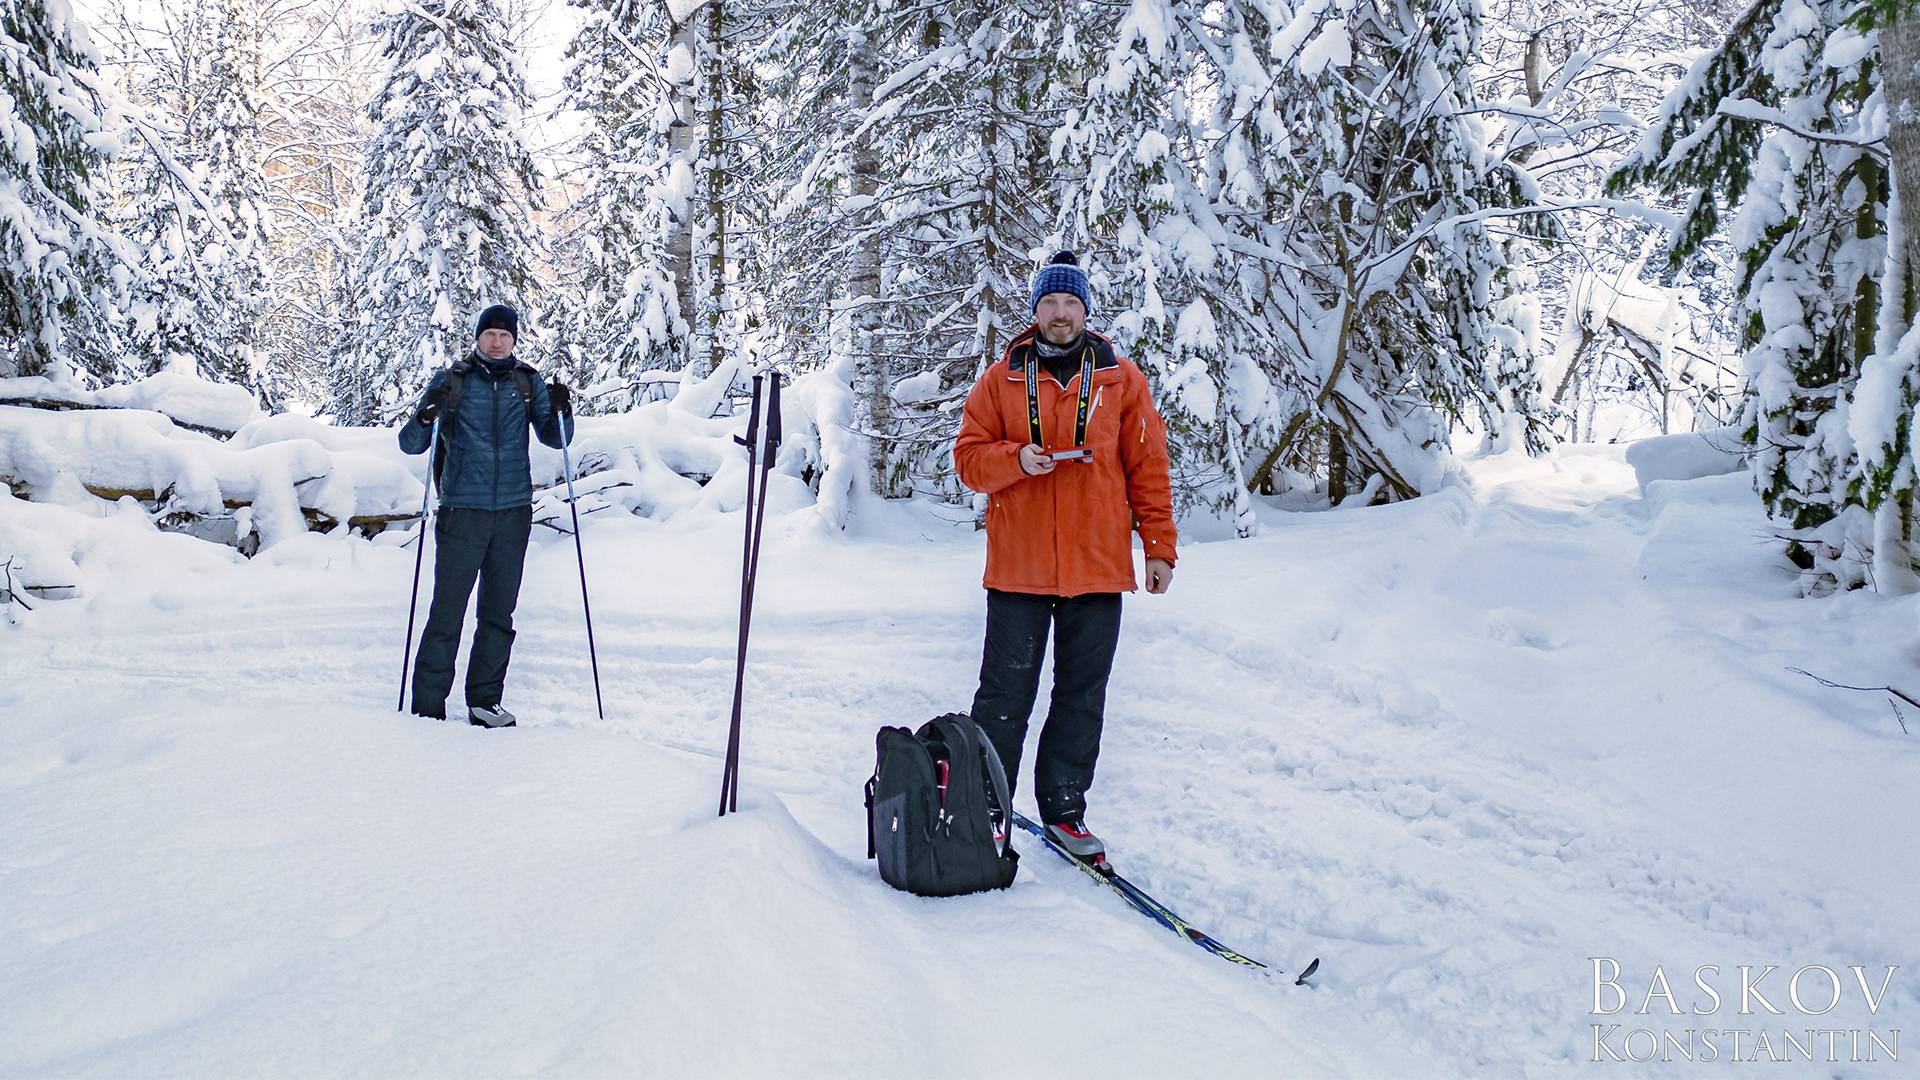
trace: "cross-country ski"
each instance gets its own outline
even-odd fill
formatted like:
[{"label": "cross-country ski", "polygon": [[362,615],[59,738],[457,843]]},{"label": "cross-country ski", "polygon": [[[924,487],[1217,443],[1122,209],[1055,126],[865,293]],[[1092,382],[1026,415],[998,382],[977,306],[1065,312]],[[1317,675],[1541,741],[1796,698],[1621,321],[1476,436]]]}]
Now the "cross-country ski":
[{"label": "cross-country ski", "polygon": [[[1053,839],[1045,828],[1016,812],[1015,825],[1040,839],[1050,851],[1110,889],[1135,910],[1214,955],[1235,963],[1264,972],[1270,971],[1267,965],[1233,951],[1199,929],[1190,925],[1116,871],[1104,856],[1094,859],[1083,858]],[[1320,959],[1316,957],[1308,962],[1293,979],[1294,985],[1302,985],[1319,969]]]}]

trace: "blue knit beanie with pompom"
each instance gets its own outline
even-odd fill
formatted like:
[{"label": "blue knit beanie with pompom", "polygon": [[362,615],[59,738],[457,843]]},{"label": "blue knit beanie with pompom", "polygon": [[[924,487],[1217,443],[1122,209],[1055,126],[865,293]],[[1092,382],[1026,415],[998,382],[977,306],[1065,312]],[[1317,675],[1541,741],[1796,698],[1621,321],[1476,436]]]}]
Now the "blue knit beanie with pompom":
[{"label": "blue knit beanie with pompom", "polygon": [[1092,313],[1092,294],[1088,278],[1073,251],[1060,251],[1034,276],[1030,300],[1030,314],[1036,312],[1039,302],[1045,295],[1058,292],[1071,294],[1079,299],[1088,315]]}]

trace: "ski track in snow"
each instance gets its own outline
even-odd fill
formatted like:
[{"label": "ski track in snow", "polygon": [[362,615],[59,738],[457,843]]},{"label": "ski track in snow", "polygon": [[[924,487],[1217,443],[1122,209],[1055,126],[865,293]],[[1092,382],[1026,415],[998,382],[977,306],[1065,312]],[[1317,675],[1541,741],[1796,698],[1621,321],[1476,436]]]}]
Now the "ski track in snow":
[{"label": "ski track in snow", "polygon": [[[926,902],[884,889],[865,856],[860,800],[876,729],[967,707],[977,670],[982,619],[977,537],[829,540],[770,524],[747,678],[742,807],[752,825],[712,820],[732,682],[738,549],[728,530],[588,529],[605,721],[595,718],[570,542],[546,538],[529,564],[507,697],[526,730],[502,736],[391,718],[410,552],[368,551],[348,568],[240,567],[226,596],[190,597],[169,583],[49,617],[45,636],[12,635],[0,706],[36,719],[0,745],[0,815],[28,822],[0,842],[0,911],[27,945],[0,945],[0,1003],[49,994],[55,1005],[0,1006],[0,1075],[113,1074],[137,1063],[188,1076],[216,1060],[300,1076],[388,1070],[451,1074],[887,1075],[908,1046],[933,1074],[1543,1076],[1590,1069],[1592,1022],[1678,1029],[1700,1021],[1590,1016],[1592,956],[1620,959],[1635,1006],[1655,963],[1680,987],[1697,965],[1913,964],[1917,919],[1892,897],[1913,895],[1914,748],[1867,719],[1873,707],[1779,675],[1806,609],[1763,544],[1729,557],[1763,521],[1723,477],[1639,492],[1617,454],[1476,462],[1471,487],[1377,510],[1274,517],[1256,542],[1189,545],[1170,597],[1129,597],[1090,816],[1123,873],[1229,946],[1284,970],[1323,957],[1313,988],[1264,982],[1165,935],[1029,843],[1015,889],[988,897]],[[431,1044],[471,1030],[472,987],[449,992],[445,952],[474,946],[406,904],[437,871],[469,888],[493,857],[557,870],[558,882],[499,884],[558,924],[537,955],[496,942],[480,970],[522,970],[553,1001],[454,1054]],[[105,991],[112,945],[186,954],[202,927],[147,919],[80,886],[154,889],[162,917],[207,907],[238,941],[259,930],[239,912],[286,912],[278,876],[235,880],[231,866],[261,854],[285,874],[343,861],[351,872],[314,944],[192,962],[182,983],[148,972]],[[333,1003],[315,1024],[366,1022],[342,992],[411,964],[425,1016],[392,1019],[351,1056],[278,1040],[246,1000]],[[347,851],[324,814],[278,801],[308,780],[303,763],[362,813],[391,808],[396,826],[374,850]],[[129,831],[180,856],[78,870],[103,823],[62,794],[77,785],[108,794]],[[404,821],[462,812],[469,768],[481,770],[494,822],[435,821],[446,858],[407,840]],[[1913,604],[1841,597],[1861,626],[1847,658],[1866,664],[1875,625],[1912,630]],[[1877,1020],[1848,1004],[1816,1026],[1895,1028],[1920,997],[1898,978]],[[237,733],[278,788],[250,789],[246,770],[208,765],[208,739]],[[334,968],[326,947],[396,923],[417,932]],[[538,767],[518,780],[515,754],[472,739],[534,742]],[[336,787],[365,768],[372,786],[420,773],[419,791]],[[277,726],[338,719],[341,738],[293,737]],[[698,1002],[770,1021],[742,1029],[690,1009]],[[1818,796],[1821,786],[1874,791],[1878,806]],[[193,867],[246,892],[201,897]],[[488,846],[488,828],[517,830],[532,815],[534,837]],[[1889,1076],[1884,1066],[1841,1065],[1831,1075]]]}]

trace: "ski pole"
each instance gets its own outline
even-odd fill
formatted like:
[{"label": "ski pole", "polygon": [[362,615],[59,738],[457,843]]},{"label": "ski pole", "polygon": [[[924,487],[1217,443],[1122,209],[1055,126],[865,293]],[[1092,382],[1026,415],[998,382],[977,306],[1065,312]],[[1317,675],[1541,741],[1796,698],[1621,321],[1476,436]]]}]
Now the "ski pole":
[{"label": "ski pole", "polygon": [[[772,371],[756,377],[749,421],[749,470],[747,479],[746,536],[743,551],[743,578],[738,649],[726,770],[723,776],[721,815],[737,808],[739,757],[744,684],[744,670],[757,577],[757,566],[763,534],[768,481],[782,437],[779,410],[779,373]],[[766,414],[761,422],[762,377],[766,379]]]},{"label": "ski pole", "polygon": [[420,580],[428,530],[429,505],[434,484],[434,465],[437,454],[439,422],[436,416],[431,428],[428,456],[428,473],[423,492],[420,533],[416,555],[416,563],[410,595],[409,614],[405,647],[403,651],[403,671],[396,711],[404,712],[410,671],[412,642]]},{"label": "ski pole", "polygon": [[569,447],[572,431],[568,431],[562,445],[563,463],[567,482],[568,500],[572,515],[573,529],[578,561],[591,667],[596,698],[596,707],[600,719],[604,720],[604,709],[597,667],[597,654],[595,649],[580,529],[579,514],[575,495]]},{"label": "ski pole", "polygon": [[723,764],[723,777],[718,816],[723,816],[737,806],[737,779],[745,663],[752,576],[754,488],[755,474],[758,457],[762,386],[755,376],[745,438],[736,436],[736,441],[746,447],[748,454],[745,503],[743,507],[744,526],[741,593],[739,607],[739,633],[736,657],[736,678],[733,692],[728,741]]}]

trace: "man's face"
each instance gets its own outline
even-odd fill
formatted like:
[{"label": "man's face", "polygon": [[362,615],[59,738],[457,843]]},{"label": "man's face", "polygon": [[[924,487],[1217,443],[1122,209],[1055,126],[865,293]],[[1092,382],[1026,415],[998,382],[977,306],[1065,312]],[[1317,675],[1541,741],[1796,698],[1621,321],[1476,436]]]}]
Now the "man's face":
[{"label": "man's face", "polygon": [[494,328],[482,331],[478,340],[478,347],[486,357],[496,360],[503,359],[511,355],[515,344],[515,336],[507,330]]},{"label": "man's face", "polygon": [[1054,292],[1042,296],[1034,313],[1041,334],[1054,345],[1067,345],[1073,343],[1080,335],[1085,325],[1086,311],[1078,297],[1070,293]]}]

